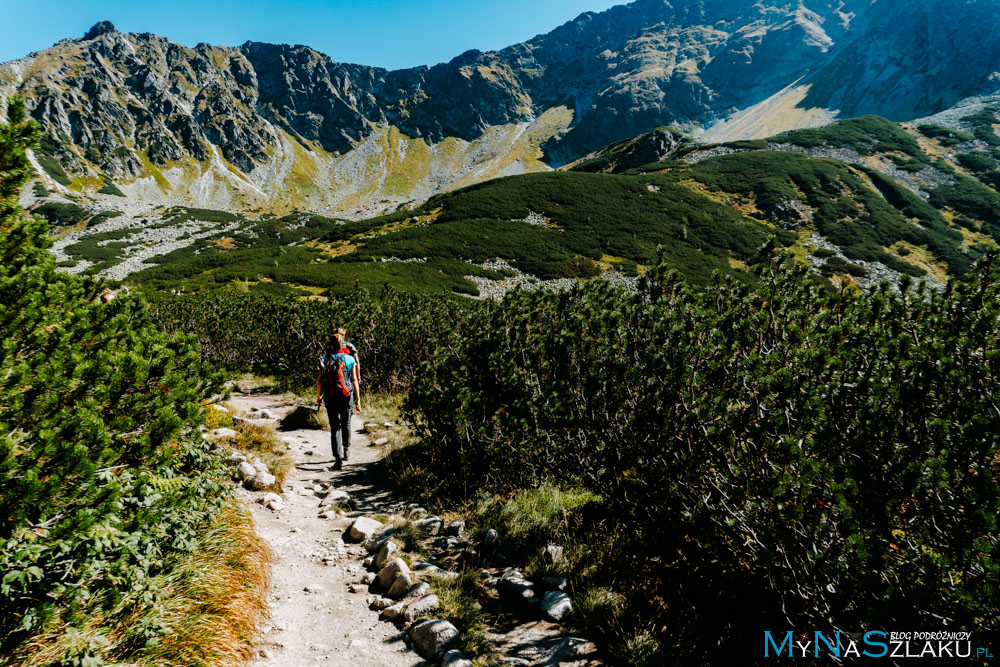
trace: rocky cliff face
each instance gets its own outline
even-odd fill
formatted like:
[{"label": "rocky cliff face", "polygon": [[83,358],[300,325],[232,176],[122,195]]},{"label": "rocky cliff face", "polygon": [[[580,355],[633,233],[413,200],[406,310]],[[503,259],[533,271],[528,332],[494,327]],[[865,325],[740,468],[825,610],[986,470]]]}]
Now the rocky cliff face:
[{"label": "rocky cliff face", "polygon": [[[55,140],[48,149],[72,177],[71,188],[94,191],[106,178],[116,180],[130,197],[160,192],[166,199],[219,206],[288,204],[350,214],[393,206],[468,180],[562,164],[607,144],[665,124],[704,125],[764,101],[793,82],[802,80],[805,99],[797,105],[837,109],[843,114],[877,113],[901,120],[932,113],[991,86],[990,75],[1000,68],[994,0],[638,0],[598,14],[586,13],[547,34],[497,52],[471,51],[441,65],[396,71],[335,62],[308,47],[247,43],[237,48],[198,45],[192,49],[151,34],[121,34],[109,23],[100,23],[83,37],[0,66],[0,93],[25,96],[32,114]],[[357,151],[391,128],[401,133],[406,160],[432,153],[441,158],[412,164],[413,193],[350,181],[385,172],[392,151],[363,153],[382,162],[358,165]],[[492,149],[484,162],[469,146],[500,135],[521,137],[531,127],[531,140],[505,142],[517,160]],[[562,123],[539,122],[546,111],[566,107],[573,114]],[[449,161],[446,142],[463,141],[463,159]],[[341,197],[342,189],[371,190],[369,197]]]}]

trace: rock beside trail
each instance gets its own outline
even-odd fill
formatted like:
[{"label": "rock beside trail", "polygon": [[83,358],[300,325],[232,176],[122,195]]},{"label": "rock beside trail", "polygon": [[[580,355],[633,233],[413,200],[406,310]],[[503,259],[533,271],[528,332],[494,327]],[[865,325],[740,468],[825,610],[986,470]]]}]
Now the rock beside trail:
[{"label": "rock beside trail", "polygon": [[388,438],[383,437],[375,440],[373,443],[376,446],[382,446],[387,445],[389,441]]},{"label": "rock beside trail", "polygon": [[238,463],[237,470],[237,474],[240,480],[246,480],[255,476],[258,472],[252,465],[245,461]]},{"label": "rock beside trail", "polygon": [[213,404],[209,407],[214,410],[218,412],[228,414],[229,410],[225,407],[219,404]]},{"label": "rock beside trail", "polygon": [[410,637],[419,652],[428,659],[436,659],[443,655],[457,640],[460,634],[455,626],[449,622],[441,619],[432,619],[417,623],[410,630]]},{"label": "rock beside trail", "polygon": [[568,595],[561,591],[549,591],[544,594],[541,604],[541,609],[544,614],[558,623],[573,612],[572,604]]},{"label": "rock beside trail", "polygon": [[464,654],[457,650],[450,650],[442,657],[441,667],[474,667],[473,663],[466,658]]},{"label": "rock beside trail", "polygon": [[230,428],[224,428],[216,428],[210,432],[210,436],[214,438],[220,439],[229,438],[236,438],[240,435],[238,432]]},{"label": "rock beside trail", "polygon": [[439,534],[443,527],[443,520],[437,516],[429,516],[413,522],[415,527],[421,534],[428,536],[434,536]]},{"label": "rock beside trail", "polygon": [[417,599],[407,605],[403,614],[404,621],[409,623],[438,611],[440,608],[440,601],[437,595],[433,594],[428,594]]},{"label": "rock beside trail", "polygon": [[270,471],[268,466],[257,458],[252,464],[256,471],[262,473],[269,473]]},{"label": "rock beside trail", "polygon": [[257,472],[254,476],[246,480],[244,485],[253,490],[261,491],[273,486],[276,482],[275,476],[266,472]]},{"label": "rock beside trail", "polygon": [[409,576],[410,570],[406,563],[401,558],[394,558],[381,569],[376,576],[374,586],[381,590],[386,590],[393,584],[400,573],[405,573]]},{"label": "rock beside trail", "polygon": [[502,605],[517,611],[522,611],[535,608],[540,604],[541,598],[534,584],[523,576],[518,570],[508,569],[500,579],[497,586]]},{"label": "rock beside trail", "polygon": [[373,519],[366,517],[360,517],[353,522],[346,533],[351,539],[357,542],[363,542],[369,539],[378,531],[383,528],[383,524]]},{"label": "rock beside trail", "polygon": [[493,529],[489,529],[484,536],[482,542],[482,546],[486,549],[491,549],[496,547],[499,542],[499,535],[497,531]]},{"label": "rock beside trail", "polygon": [[405,602],[398,602],[382,609],[380,615],[381,617],[391,621],[395,621],[403,615],[405,607]]},{"label": "rock beside trail", "polygon": [[562,546],[554,545],[548,545],[545,550],[545,559],[548,564],[555,564],[561,562],[564,558],[564,549]]},{"label": "rock beside trail", "polygon": [[319,507],[337,507],[346,503],[350,500],[350,496],[346,491],[336,490],[331,490],[321,502]]},{"label": "rock beside trail", "polygon": [[390,540],[391,541],[386,541],[379,551],[373,562],[375,568],[380,569],[385,566],[385,564],[391,560],[399,550],[398,546]]},{"label": "rock beside trail", "polygon": [[446,529],[446,535],[454,537],[461,537],[464,532],[465,528],[465,522],[460,520],[451,522]]},{"label": "rock beside trail", "polygon": [[386,594],[390,599],[399,599],[404,598],[408,591],[414,586],[409,572],[402,571],[397,574]]}]

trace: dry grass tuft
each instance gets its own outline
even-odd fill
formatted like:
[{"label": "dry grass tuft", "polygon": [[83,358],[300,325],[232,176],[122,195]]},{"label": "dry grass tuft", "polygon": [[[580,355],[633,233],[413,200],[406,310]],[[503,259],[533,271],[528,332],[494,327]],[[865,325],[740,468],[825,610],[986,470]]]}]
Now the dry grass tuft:
[{"label": "dry grass tuft", "polygon": [[254,641],[265,615],[270,553],[266,543],[257,535],[249,511],[232,501],[226,505],[204,532],[196,549],[165,575],[150,582],[149,592],[125,603],[106,618],[92,618],[81,627],[72,627],[63,619],[56,619],[45,632],[37,636],[17,655],[0,663],[28,667],[99,664],[110,667],[235,667],[247,664],[254,657]]}]

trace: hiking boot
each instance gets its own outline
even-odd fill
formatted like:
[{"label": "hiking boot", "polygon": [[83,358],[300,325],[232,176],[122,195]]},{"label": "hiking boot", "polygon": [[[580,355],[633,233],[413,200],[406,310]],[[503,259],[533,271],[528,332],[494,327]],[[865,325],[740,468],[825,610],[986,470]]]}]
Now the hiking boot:
[{"label": "hiking boot", "polygon": [[345,461],[349,460],[349,448],[345,448],[344,451],[343,459],[341,460]]},{"label": "hiking boot", "polygon": [[338,460],[331,468],[331,470],[337,471],[338,470],[342,470],[343,466],[342,460]]}]

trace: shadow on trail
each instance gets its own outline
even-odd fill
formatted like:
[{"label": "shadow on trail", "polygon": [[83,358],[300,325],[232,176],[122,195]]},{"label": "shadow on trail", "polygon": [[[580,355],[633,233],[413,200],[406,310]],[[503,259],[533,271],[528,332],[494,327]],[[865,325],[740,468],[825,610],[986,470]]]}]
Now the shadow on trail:
[{"label": "shadow on trail", "polygon": [[335,488],[347,491],[355,501],[357,512],[366,513],[385,510],[390,505],[398,504],[384,483],[379,461],[359,462],[346,461],[342,470],[332,472],[331,481]]}]

